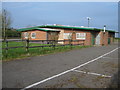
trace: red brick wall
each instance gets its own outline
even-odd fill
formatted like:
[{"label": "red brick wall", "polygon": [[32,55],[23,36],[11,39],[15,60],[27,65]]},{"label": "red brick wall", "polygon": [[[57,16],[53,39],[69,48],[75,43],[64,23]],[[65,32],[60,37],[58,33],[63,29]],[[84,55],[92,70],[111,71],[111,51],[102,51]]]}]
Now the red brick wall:
[{"label": "red brick wall", "polygon": [[108,45],[108,32],[105,32],[101,31],[101,45]]},{"label": "red brick wall", "polygon": [[[65,28],[64,33],[70,33],[74,32],[72,36],[72,39],[75,40],[82,40],[80,41],[79,42],[79,43],[83,43],[84,41],[84,45],[91,45],[91,33],[89,31],[85,31],[75,30],[66,29]],[[81,39],[76,39],[76,33],[86,33],[86,39],[85,40]],[[78,42],[73,42],[74,44],[78,44]],[[67,40],[66,38],[65,40]],[[67,41],[66,43],[68,43]]]},{"label": "red brick wall", "polygon": [[[48,34],[44,31],[40,31],[37,30],[33,31],[25,31],[29,33],[29,39],[32,40],[46,40],[46,35]],[[32,32],[36,33],[36,38],[35,39],[31,38],[31,33],[34,33]],[[25,39],[23,36],[22,37],[22,39]],[[23,35],[24,32],[22,32],[22,35]]]}]

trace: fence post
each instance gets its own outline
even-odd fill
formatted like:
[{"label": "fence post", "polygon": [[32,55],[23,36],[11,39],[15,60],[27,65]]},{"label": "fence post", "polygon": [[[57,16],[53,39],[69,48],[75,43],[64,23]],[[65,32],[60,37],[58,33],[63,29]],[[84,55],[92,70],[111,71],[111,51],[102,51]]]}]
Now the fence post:
[{"label": "fence post", "polygon": [[8,42],[9,41],[5,40],[6,43],[5,46],[6,44],[5,55],[7,59],[8,49]]},{"label": "fence post", "polygon": [[83,41],[83,46],[85,46],[85,41]]},{"label": "fence post", "polygon": [[64,47],[65,49],[65,40],[63,40]]},{"label": "fence post", "polygon": [[53,46],[55,50],[55,40],[53,40]]},{"label": "fence post", "polygon": [[27,39],[26,42],[26,51],[28,54],[29,56],[29,39]]},{"label": "fence post", "polygon": [[79,45],[79,40],[76,41],[78,42],[77,45]]},{"label": "fence post", "polygon": [[72,50],[72,39],[70,41],[71,43],[70,44]]},{"label": "fence post", "polygon": [[43,48],[44,41],[42,39],[42,50]]}]

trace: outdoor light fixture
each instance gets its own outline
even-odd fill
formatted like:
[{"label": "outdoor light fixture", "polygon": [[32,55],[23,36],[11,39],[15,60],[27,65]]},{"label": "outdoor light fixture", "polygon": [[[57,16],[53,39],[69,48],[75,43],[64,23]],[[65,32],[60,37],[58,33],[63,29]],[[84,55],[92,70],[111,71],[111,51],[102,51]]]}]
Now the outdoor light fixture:
[{"label": "outdoor light fixture", "polygon": [[88,22],[88,26],[89,28],[89,23],[91,18],[89,17],[87,17]]}]

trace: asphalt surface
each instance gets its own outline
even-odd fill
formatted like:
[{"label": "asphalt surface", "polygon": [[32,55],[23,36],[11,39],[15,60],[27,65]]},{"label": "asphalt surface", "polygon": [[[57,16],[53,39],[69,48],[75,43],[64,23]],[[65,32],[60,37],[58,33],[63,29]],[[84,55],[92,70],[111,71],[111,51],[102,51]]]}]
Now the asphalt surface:
[{"label": "asphalt surface", "polygon": [[[60,73],[75,67],[87,62],[100,56],[104,54],[109,52],[118,47],[118,45],[116,44],[111,44],[113,45],[103,46],[98,46],[87,48],[80,49],[78,50],[74,50],[67,52],[54,54],[50,55],[40,56],[31,57],[23,59],[5,62],[3,62],[3,88],[24,88],[30,85],[45,79]],[[100,76],[89,74],[82,73],[80,72],[72,71],[65,74],[40,84],[33,87],[31,88],[106,88],[109,84],[111,82],[111,78],[100,77]],[[112,53],[98,60],[86,65],[82,67],[77,69],[77,70],[87,72],[89,72],[101,74],[111,76],[113,77],[116,72],[117,74],[118,66],[118,50],[117,50]]]}]

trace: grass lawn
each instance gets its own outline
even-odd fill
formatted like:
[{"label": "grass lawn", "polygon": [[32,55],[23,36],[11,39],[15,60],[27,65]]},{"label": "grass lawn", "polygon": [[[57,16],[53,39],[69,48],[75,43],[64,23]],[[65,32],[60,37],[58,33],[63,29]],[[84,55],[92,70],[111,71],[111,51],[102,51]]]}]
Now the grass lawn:
[{"label": "grass lawn", "polygon": [[[91,46],[72,46],[72,47],[68,45],[69,46],[59,46],[54,48],[52,47],[39,47],[31,48],[27,49],[29,50],[29,54],[26,50],[26,48],[13,48],[8,50],[7,54],[6,55],[6,50],[2,50],[2,60],[5,61],[16,59],[18,59],[28,57],[40,55],[50,54],[59,52],[63,52],[68,51],[72,49],[77,49],[89,47]],[[8,45],[8,47],[25,46],[25,42],[9,42]],[[51,45],[49,44],[32,43],[29,43],[29,46],[38,46],[43,45],[41,46],[46,45]],[[6,45],[4,41],[2,44],[2,48],[3,48],[7,47],[4,45]]]},{"label": "grass lawn", "polygon": [[115,41],[120,41],[120,38],[115,38]]}]

